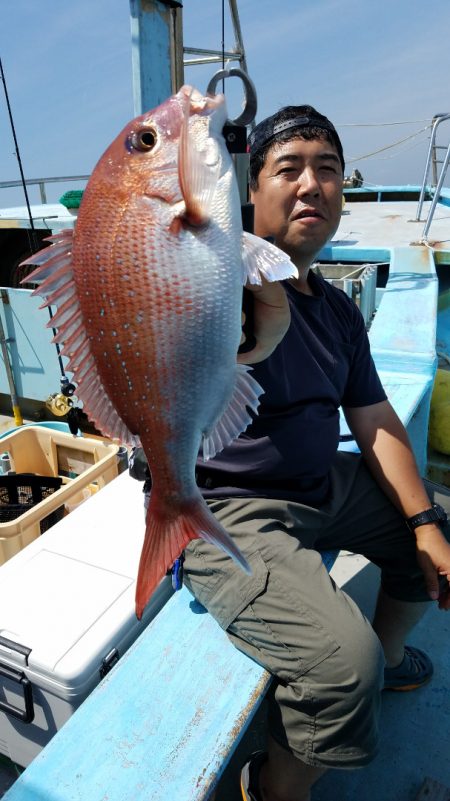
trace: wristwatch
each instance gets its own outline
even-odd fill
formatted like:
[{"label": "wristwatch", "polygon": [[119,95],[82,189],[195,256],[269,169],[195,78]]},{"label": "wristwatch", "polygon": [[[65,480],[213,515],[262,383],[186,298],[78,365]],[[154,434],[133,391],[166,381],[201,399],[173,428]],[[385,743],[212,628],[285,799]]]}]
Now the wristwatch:
[{"label": "wristwatch", "polygon": [[447,523],[448,517],[443,507],[434,502],[430,508],[405,520],[407,526],[412,533],[414,533],[415,529],[423,525],[430,523],[437,523],[441,525]]}]

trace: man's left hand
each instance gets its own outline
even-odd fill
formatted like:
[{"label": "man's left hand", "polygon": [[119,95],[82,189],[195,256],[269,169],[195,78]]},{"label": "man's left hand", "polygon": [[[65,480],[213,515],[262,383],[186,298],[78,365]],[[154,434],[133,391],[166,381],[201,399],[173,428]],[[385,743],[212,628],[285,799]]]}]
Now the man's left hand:
[{"label": "man's left hand", "polygon": [[[431,598],[438,601],[439,609],[450,610],[450,546],[439,528],[434,525],[422,526],[416,530],[416,545],[418,562],[424,574],[428,591]],[[445,581],[445,586],[442,590],[443,577]]]}]

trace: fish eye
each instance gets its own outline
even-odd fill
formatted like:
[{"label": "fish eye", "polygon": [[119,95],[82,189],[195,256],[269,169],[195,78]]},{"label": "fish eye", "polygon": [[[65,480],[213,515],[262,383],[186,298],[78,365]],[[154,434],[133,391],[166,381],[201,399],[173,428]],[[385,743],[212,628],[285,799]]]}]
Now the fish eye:
[{"label": "fish eye", "polygon": [[134,132],[131,137],[131,144],[134,149],[144,152],[151,151],[155,146],[157,142],[157,135],[155,130],[151,128],[145,128]]}]

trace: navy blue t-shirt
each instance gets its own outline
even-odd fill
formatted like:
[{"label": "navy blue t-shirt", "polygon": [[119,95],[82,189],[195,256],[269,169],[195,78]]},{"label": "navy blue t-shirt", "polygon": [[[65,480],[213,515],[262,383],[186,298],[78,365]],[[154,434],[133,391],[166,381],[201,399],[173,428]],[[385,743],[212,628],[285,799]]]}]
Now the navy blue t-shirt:
[{"label": "navy blue t-shirt", "polygon": [[343,292],[310,271],[308,279],[313,295],[300,294],[290,283],[285,282],[291,310],[291,326],[280,344],[269,358],[253,366],[253,375],[264,389],[257,415],[243,435],[206,463],[200,458],[197,463],[197,480],[204,496],[210,498],[245,496],[289,499],[310,505],[318,505],[326,500],[329,487],[329,471],[339,443],[339,407],[360,407],[380,402],[387,399],[371,356],[363,318],[356,304]]}]

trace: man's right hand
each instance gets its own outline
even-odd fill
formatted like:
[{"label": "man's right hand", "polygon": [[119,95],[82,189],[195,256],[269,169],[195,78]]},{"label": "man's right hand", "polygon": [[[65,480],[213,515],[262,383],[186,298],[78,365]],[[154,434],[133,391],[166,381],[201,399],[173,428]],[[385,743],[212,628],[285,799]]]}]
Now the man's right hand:
[{"label": "man's right hand", "polygon": [[[268,282],[262,278],[262,285],[247,284],[245,288],[253,293],[253,334],[256,340],[256,345],[251,351],[238,354],[237,361],[244,364],[252,364],[262,361],[270,356],[287,333],[290,323],[290,310],[287,296],[283,286],[278,282]],[[244,335],[241,345],[246,341]],[[245,322],[245,315],[243,315],[243,325]]]}]

